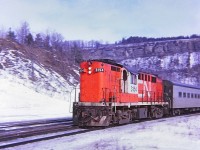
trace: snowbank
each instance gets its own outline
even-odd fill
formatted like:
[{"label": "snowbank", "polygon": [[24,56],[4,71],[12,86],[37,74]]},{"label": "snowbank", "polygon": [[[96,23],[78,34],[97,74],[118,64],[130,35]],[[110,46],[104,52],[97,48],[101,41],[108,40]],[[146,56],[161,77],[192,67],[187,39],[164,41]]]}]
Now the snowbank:
[{"label": "snowbank", "polygon": [[71,105],[70,101],[57,99],[44,94],[39,93],[21,84],[16,83],[14,82],[10,82],[6,79],[0,79],[0,104],[1,102],[0,109],[0,122],[10,121],[14,121],[38,119],[46,118],[65,117],[71,117],[71,115],[70,111],[72,111]]}]

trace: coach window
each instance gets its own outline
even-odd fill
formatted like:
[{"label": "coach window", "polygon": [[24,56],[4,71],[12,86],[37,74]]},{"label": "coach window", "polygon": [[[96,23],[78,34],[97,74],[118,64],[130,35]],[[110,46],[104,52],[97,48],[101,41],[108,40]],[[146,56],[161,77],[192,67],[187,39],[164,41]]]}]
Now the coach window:
[{"label": "coach window", "polygon": [[195,97],[194,96],[192,92],[191,94],[191,98]]},{"label": "coach window", "polygon": [[187,93],[187,98],[190,98],[190,93]]},{"label": "coach window", "polygon": [[198,99],[200,99],[200,94],[198,94]]},{"label": "coach window", "polygon": [[183,96],[185,99],[186,97],[186,93],[184,91]]},{"label": "coach window", "polygon": [[143,76],[141,76],[141,80],[144,80],[144,74],[140,74]]},{"label": "coach window", "polygon": [[195,94],[195,98],[197,98],[197,94]]},{"label": "coach window", "polygon": [[182,97],[182,92],[179,92],[179,97]]}]

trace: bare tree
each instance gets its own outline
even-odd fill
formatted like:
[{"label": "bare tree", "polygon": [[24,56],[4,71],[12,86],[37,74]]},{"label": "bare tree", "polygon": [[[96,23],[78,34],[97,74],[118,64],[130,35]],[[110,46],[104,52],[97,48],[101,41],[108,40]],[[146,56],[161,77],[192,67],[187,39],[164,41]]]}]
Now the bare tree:
[{"label": "bare tree", "polygon": [[42,37],[40,33],[36,34],[35,42],[35,46],[41,48],[45,47],[44,46],[44,43]]},{"label": "bare tree", "polygon": [[25,38],[25,44],[27,44],[27,45],[32,47],[32,46],[34,42],[33,37],[31,33],[29,33]]},{"label": "bare tree", "polygon": [[26,40],[26,38],[30,32],[29,25],[26,21],[24,22],[23,22],[17,32],[17,36],[19,43],[24,44],[25,44]]},{"label": "bare tree", "polygon": [[16,36],[14,30],[13,32],[11,28],[9,28],[9,31],[7,33],[6,38],[10,40],[15,41],[16,40]]},{"label": "bare tree", "polygon": [[2,26],[0,30],[0,38],[5,38],[6,36],[6,31],[4,27]]},{"label": "bare tree", "polygon": [[63,39],[63,36],[61,34],[54,32],[50,35],[50,42],[53,48],[57,50],[61,49],[64,37]]},{"label": "bare tree", "polygon": [[74,64],[79,64],[83,59],[81,48],[78,46],[79,42],[78,43],[76,42],[72,43],[74,44],[72,48],[71,49],[71,56],[73,61],[74,59]]}]

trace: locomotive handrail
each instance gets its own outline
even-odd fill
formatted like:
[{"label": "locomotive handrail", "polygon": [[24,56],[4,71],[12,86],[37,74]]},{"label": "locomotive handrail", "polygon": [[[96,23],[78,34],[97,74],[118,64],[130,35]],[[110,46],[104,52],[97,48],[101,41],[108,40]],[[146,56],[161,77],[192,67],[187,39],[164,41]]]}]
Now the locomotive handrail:
[{"label": "locomotive handrail", "polygon": [[154,91],[139,90],[138,93],[142,94],[140,98],[141,98],[141,102],[144,103],[144,102],[151,103],[151,105],[155,104],[156,102],[160,103],[164,101],[163,98],[163,96],[161,91],[158,91],[157,93]]},{"label": "locomotive handrail", "polygon": [[[72,113],[73,113],[72,102],[72,95],[73,89],[75,93],[74,98],[74,102],[78,102],[76,101],[76,97],[77,89],[81,90],[80,89],[80,87],[73,87],[70,92],[70,99],[69,112]],[[80,91],[79,93],[79,101],[80,99]],[[72,108],[72,109],[71,110],[71,108]]]},{"label": "locomotive handrail", "polygon": [[[103,92],[103,99],[105,103],[106,106],[107,104],[107,100],[109,104],[110,102],[111,104],[114,103],[114,109],[116,113],[116,103],[118,98],[117,95],[118,92],[117,91],[115,87],[114,90],[112,90],[108,88],[102,88]],[[107,96],[108,94],[108,98]]]}]

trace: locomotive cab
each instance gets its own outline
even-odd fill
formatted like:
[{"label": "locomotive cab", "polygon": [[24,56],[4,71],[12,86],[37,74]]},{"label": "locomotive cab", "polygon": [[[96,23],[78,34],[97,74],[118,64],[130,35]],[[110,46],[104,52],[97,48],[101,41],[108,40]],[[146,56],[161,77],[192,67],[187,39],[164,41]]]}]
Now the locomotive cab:
[{"label": "locomotive cab", "polygon": [[[80,64],[80,100],[78,103],[74,103],[73,118],[74,122],[80,126],[107,126],[110,124],[111,116],[110,108],[113,103],[113,102],[117,102],[118,98],[118,93],[120,93],[122,89],[121,88],[121,83],[120,85],[121,77],[122,65],[120,65],[110,60],[105,59],[101,60],[93,60],[85,61]],[[93,106],[93,108],[90,107]]]},{"label": "locomotive cab", "polygon": [[80,73],[80,102],[91,102],[95,103],[104,102],[110,102],[113,98],[117,98],[116,97],[115,93],[119,92],[119,83],[120,79],[121,65],[118,65],[111,61],[107,60],[88,60],[90,61],[85,61],[81,63],[80,68],[81,66]]}]

